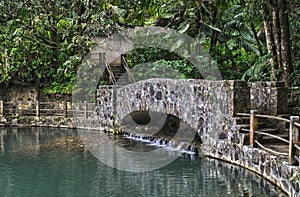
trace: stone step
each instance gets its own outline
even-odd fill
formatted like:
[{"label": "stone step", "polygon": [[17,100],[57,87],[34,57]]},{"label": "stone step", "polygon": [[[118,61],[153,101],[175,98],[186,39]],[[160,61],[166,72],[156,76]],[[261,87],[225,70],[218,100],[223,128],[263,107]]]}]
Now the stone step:
[{"label": "stone step", "polygon": [[121,76],[116,77],[117,83],[119,85],[125,85],[129,84],[129,80],[127,75],[126,74],[122,74]]},{"label": "stone step", "polygon": [[[273,151],[275,151],[281,153],[285,153],[287,154],[289,150],[289,145],[285,143],[281,143],[279,142],[277,143],[263,144],[264,147]],[[288,161],[288,156],[284,156],[280,155],[281,158],[287,161]]]},{"label": "stone step", "polygon": [[[284,145],[284,142],[279,139],[274,138],[269,136],[262,136],[262,138],[260,142],[262,143],[260,144],[268,144],[279,143],[283,143]],[[284,139],[289,140],[289,135],[285,134],[277,134],[276,136],[280,137]]]},{"label": "stone step", "polygon": [[[273,128],[260,128],[256,131],[258,131],[266,133],[275,134],[279,134],[279,132],[280,134],[279,129]],[[248,127],[241,127],[240,129],[240,133],[249,133],[250,131],[249,125]]]},{"label": "stone step", "polygon": [[116,78],[120,78],[120,77],[124,78],[125,77],[126,78],[127,77],[126,73],[113,73]]},{"label": "stone step", "polygon": [[125,71],[125,68],[122,66],[110,66],[111,70],[114,71]]},{"label": "stone step", "polygon": [[111,67],[123,67],[121,63],[119,62],[113,62],[109,64]]},{"label": "stone step", "polygon": [[241,125],[245,124],[249,124],[250,120],[250,117],[236,117],[236,124]]},{"label": "stone step", "polygon": [[[287,146],[287,143],[275,138],[267,136],[259,135],[261,134],[256,134],[255,136],[255,140],[256,140],[261,144],[264,146],[270,147],[275,145],[276,144],[278,146]],[[249,133],[244,133],[244,145],[249,145],[250,135]],[[277,134],[276,136],[280,137],[284,139],[289,140],[289,136],[286,134]],[[257,147],[257,145],[255,142],[255,147]]]},{"label": "stone step", "polygon": [[114,65],[110,65],[111,69],[112,72],[118,84],[124,83],[122,84],[127,84],[127,79],[126,82],[120,82],[120,78],[125,78],[122,76],[126,76],[126,71],[124,67],[122,66],[120,65],[122,64],[112,64]]},{"label": "stone step", "polygon": [[[262,135],[264,134],[255,133],[255,139],[259,141],[258,142],[264,145],[266,144],[279,143],[286,143],[278,139],[270,136]],[[274,135],[280,137],[284,139],[289,140],[289,136],[288,132],[283,133],[283,131],[280,132],[278,129],[270,128],[262,128],[264,129],[259,129],[258,131]],[[245,132],[245,135],[249,136],[250,129],[242,129],[243,132]],[[247,141],[246,143],[248,143]]]},{"label": "stone step", "polygon": [[[236,126],[242,129],[245,128],[245,129],[249,129],[250,128],[250,124],[248,123],[246,124],[239,124]],[[258,124],[258,129],[260,129],[267,128],[267,124],[266,123],[262,123],[262,122]]]},{"label": "stone step", "polygon": [[118,74],[123,74],[127,72],[124,70],[111,70],[115,75]]},{"label": "stone step", "polygon": [[256,131],[268,133],[271,134],[279,134],[279,129],[275,128],[261,128]]},{"label": "stone step", "polygon": [[[263,132],[271,134],[279,134],[279,129],[273,128],[260,128],[256,131]],[[240,133],[249,133],[250,131],[250,129],[248,128],[241,128],[240,131]]]}]

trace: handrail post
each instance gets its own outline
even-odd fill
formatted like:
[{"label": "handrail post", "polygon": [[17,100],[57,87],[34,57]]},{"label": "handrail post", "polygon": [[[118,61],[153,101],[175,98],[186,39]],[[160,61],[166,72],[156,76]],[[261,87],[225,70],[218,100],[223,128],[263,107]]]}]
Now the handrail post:
[{"label": "handrail post", "polygon": [[4,114],[4,104],[3,100],[0,100],[0,116],[3,116]]},{"label": "handrail post", "polygon": [[290,120],[289,135],[289,162],[292,166],[294,160],[294,156],[296,152],[294,146],[294,144],[298,144],[299,142],[299,138],[298,129],[294,126],[295,121],[299,121],[299,116],[290,116]]},{"label": "handrail post", "polygon": [[87,119],[88,117],[88,111],[87,113],[88,109],[88,106],[86,101],[84,101],[84,118]]},{"label": "handrail post", "polygon": [[40,115],[40,107],[38,99],[36,102],[36,117],[38,118]]},{"label": "handrail post", "polygon": [[66,99],[64,99],[63,104],[63,115],[65,119],[67,116],[67,103]]},{"label": "handrail post", "polygon": [[257,111],[258,110],[250,110],[250,141],[249,145],[252,146],[253,146],[254,142],[254,138],[255,130],[257,130],[258,126],[258,119],[255,115]]}]

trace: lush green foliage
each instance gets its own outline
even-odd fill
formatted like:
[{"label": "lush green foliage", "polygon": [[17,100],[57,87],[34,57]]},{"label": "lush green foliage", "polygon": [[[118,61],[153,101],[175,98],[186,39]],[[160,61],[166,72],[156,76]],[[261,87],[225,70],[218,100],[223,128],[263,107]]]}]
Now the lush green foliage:
[{"label": "lush green foliage", "polygon": [[193,78],[199,78],[199,74],[194,66],[188,63],[187,61],[183,60],[177,60],[171,61],[159,60],[159,61],[144,63],[137,64],[131,71],[133,75],[137,81],[143,80],[151,78],[165,78],[174,79]]},{"label": "lush green foliage", "polygon": [[[78,68],[91,48],[95,44],[90,40],[94,36],[108,36],[124,27],[131,27],[149,25],[153,25],[171,28],[195,38],[198,42],[190,45],[191,51],[196,50],[199,45],[207,50],[218,65],[224,79],[243,79],[251,81],[262,80],[271,80],[272,73],[278,75],[282,70],[271,69],[267,47],[263,21],[264,17],[261,10],[262,1],[246,0],[212,0],[208,1],[182,0],[147,0],[143,1],[127,0],[110,0],[106,1],[94,0],[79,1],[75,0],[47,0],[43,1],[33,0],[20,0],[14,1],[2,0],[0,4],[0,84],[9,85],[18,82],[28,82],[33,83],[45,92],[52,93],[70,93],[73,88],[73,84]],[[175,69],[179,76],[169,76],[174,78],[183,77],[194,78],[201,77],[194,73],[195,69],[187,60],[190,56],[185,54],[179,57],[172,51],[152,48],[148,49],[138,48],[129,53],[127,57],[133,65],[153,62],[151,69]],[[293,65],[294,65],[294,72],[289,74],[293,85],[300,85],[300,54],[299,33],[300,29],[299,18],[300,1],[289,1],[289,7]],[[136,75],[151,76],[149,72],[136,70]],[[173,46],[178,49],[183,42],[174,40]],[[101,81],[102,84],[107,82]]]},{"label": "lush green foliage", "polygon": [[299,22],[300,15],[300,11],[299,13],[300,7],[300,1],[298,0],[296,1],[290,1],[290,22],[291,34],[292,54],[292,59],[294,67],[294,71],[291,75],[292,85],[296,86],[300,86],[300,39],[300,33],[299,35],[300,29],[300,20]]},{"label": "lush green foliage", "polygon": [[34,83],[48,93],[70,93],[73,86],[73,82],[78,67],[93,44],[91,40],[91,36],[102,35],[102,36],[111,34],[118,27],[110,17],[109,13],[104,11],[109,9],[107,4],[100,1],[51,1],[53,0],[45,1],[32,0],[28,1],[20,0],[18,1],[1,1],[0,6],[0,71],[1,77],[0,82],[8,85],[15,82],[29,82]]}]

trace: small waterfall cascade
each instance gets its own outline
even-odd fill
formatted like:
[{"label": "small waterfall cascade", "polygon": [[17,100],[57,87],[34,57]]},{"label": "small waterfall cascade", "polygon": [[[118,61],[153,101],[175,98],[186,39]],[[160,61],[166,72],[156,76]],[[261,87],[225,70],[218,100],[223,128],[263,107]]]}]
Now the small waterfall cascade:
[{"label": "small waterfall cascade", "polygon": [[170,140],[162,137],[156,136],[149,136],[145,134],[141,133],[131,133],[125,132],[124,135],[124,137],[130,139],[143,142],[150,146],[154,146],[161,147],[165,148],[170,151],[178,151],[178,152],[190,155],[198,155],[199,151],[199,146],[191,142],[189,142]]}]

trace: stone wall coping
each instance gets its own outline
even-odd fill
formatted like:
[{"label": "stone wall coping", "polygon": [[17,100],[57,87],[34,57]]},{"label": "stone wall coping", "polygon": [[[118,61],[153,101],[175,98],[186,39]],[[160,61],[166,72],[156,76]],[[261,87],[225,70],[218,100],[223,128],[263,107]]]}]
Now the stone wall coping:
[{"label": "stone wall coping", "polygon": [[285,87],[285,83],[282,81],[270,81],[268,82],[250,82],[247,84],[251,87]]}]

